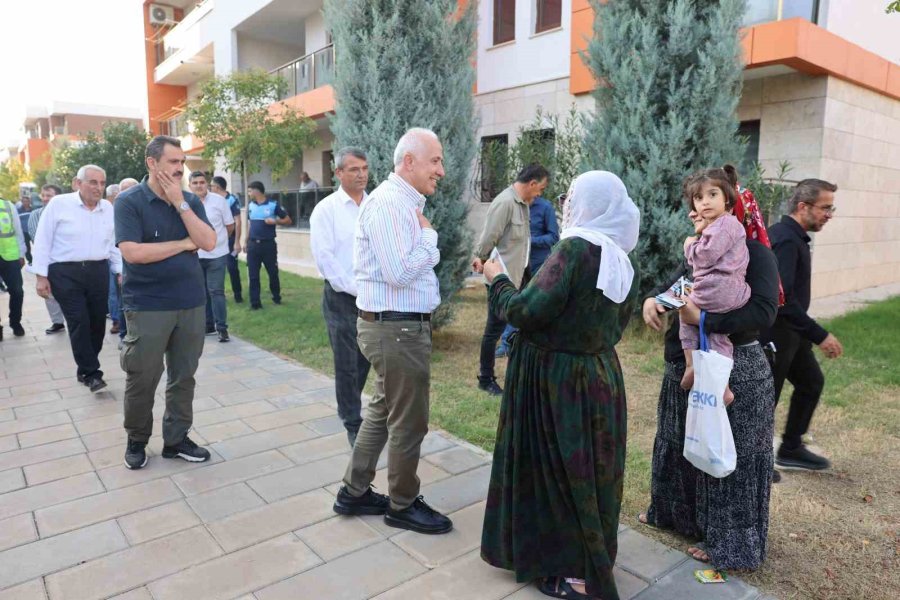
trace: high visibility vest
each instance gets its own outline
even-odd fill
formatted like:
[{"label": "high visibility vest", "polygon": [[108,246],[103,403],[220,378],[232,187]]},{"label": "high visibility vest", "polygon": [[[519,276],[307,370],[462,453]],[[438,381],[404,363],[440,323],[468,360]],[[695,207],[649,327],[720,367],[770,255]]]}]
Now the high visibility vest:
[{"label": "high visibility vest", "polygon": [[15,228],[13,206],[10,202],[0,199],[0,258],[6,261],[17,261],[20,257],[19,244],[15,234]]}]

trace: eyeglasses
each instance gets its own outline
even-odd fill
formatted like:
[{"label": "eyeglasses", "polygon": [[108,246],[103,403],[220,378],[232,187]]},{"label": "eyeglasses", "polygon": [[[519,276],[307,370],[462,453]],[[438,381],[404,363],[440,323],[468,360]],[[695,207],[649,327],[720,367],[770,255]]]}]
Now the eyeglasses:
[{"label": "eyeglasses", "polygon": [[837,209],[834,205],[826,205],[828,206],[813,204],[807,204],[811,207],[821,209],[826,215],[834,215]]}]

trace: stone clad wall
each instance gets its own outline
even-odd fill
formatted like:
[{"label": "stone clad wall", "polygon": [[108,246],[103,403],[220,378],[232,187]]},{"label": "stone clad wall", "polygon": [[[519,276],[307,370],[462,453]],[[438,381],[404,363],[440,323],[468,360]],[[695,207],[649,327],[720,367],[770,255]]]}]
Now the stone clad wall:
[{"label": "stone clad wall", "polygon": [[786,176],[793,180],[815,177],[834,182],[840,187],[836,197],[837,214],[822,232],[813,237],[813,297],[822,297],[900,281],[900,102],[834,77],[802,75],[797,73],[747,81],[739,111],[741,121],[760,119],[759,160],[769,175],[775,175],[780,161],[788,160],[793,170]]}]

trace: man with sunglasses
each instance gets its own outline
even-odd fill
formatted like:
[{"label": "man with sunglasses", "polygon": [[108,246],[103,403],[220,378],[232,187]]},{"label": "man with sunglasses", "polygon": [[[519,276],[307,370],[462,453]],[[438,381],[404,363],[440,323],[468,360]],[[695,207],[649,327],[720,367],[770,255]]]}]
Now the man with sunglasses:
[{"label": "man with sunglasses", "polygon": [[839,358],[844,350],[835,336],[824,329],[807,313],[811,298],[811,257],[809,232],[819,232],[834,216],[836,185],[819,179],[805,179],[797,185],[789,202],[790,214],[783,216],[781,221],[769,229],[769,237],[778,262],[779,272],[785,295],[785,303],[779,310],[775,323],[766,337],[774,343],[776,351],[773,369],[776,405],[786,378],[794,386],[787,421],[775,462],[780,469],[821,470],[830,468],[830,461],[808,450],[801,439],[807,431],[824,386],[824,377],[811,347],[816,344],[827,358]]}]

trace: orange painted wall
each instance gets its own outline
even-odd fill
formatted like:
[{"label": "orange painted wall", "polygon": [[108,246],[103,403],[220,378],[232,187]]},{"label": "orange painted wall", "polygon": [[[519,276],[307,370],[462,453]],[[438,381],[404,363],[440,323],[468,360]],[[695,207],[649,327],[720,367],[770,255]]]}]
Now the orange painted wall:
[{"label": "orange painted wall", "polygon": [[[784,64],[802,72],[817,75],[832,75],[891,97],[900,99],[900,66],[860,47],[800,17],[753,26],[743,31],[742,48],[747,69],[777,64]],[[587,41],[593,34],[594,12],[587,0],[573,0],[570,72],[570,92],[575,95],[587,93],[593,90],[595,85],[594,77],[579,55],[587,46]]]},{"label": "orange painted wall", "polygon": [[[157,84],[154,80],[154,70],[156,66],[155,46],[152,39],[156,31],[149,21],[149,5],[152,0],[145,0],[143,7],[143,15],[145,39],[145,55],[148,102],[149,130],[150,135],[160,135],[160,116],[170,112],[175,107],[182,105],[186,102],[186,88],[182,86],[176,86]],[[176,19],[180,20],[183,15],[182,9],[175,9]]]},{"label": "orange painted wall", "polygon": [[[300,112],[306,116],[312,118],[319,118],[330,112],[334,112],[335,106],[334,88],[330,85],[328,85],[306,92],[299,94],[285,100],[284,104]],[[281,103],[275,103],[270,108],[270,112],[276,115],[281,112]]]},{"label": "orange painted wall", "polygon": [[31,170],[49,168],[52,162],[52,158],[51,147],[48,139],[30,138],[27,142],[23,164],[27,164]]}]

